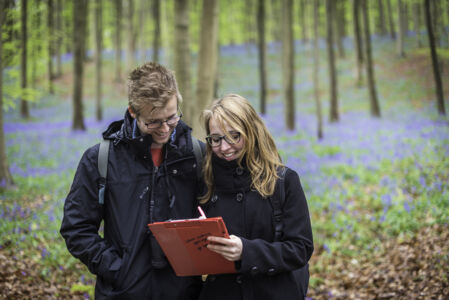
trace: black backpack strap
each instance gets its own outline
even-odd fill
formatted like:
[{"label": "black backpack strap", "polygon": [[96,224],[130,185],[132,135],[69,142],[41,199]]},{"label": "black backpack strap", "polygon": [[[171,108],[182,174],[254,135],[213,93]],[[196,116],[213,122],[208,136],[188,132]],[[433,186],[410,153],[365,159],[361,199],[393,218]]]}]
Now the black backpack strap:
[{"label": "black backpack strap", "polygon": [[198,179],[201,178],[202,167],[203,161],[203,154],[199,140],[192,136],[191,136],[193,148],[194,155],[195,155],[196,162],[197,168],[196,166],[197,173],[197,177]]},{"label": "black backpack strap", "polygon": [[103,205],[104,203],[104,196],[106,184],[107,172],[108,157],[109,153],[109,148],[110,140],[103,139],[100,143],[99,151],[98,156],[98,169],[100,176],[99,187],[99,191],[98,198],[99,204]]},{"label": "black backpack strap", "polygon": [[277,171],[278,179],[276,183],[275,193],[269,197],[273,209],[274,231],[275,229],[274,236],[274,241],[280,241],[282,236],[283,231],[282,212],[282,205],[285,200],[285,182],[284,184],[285,179],[286,167],[280,167]]}]

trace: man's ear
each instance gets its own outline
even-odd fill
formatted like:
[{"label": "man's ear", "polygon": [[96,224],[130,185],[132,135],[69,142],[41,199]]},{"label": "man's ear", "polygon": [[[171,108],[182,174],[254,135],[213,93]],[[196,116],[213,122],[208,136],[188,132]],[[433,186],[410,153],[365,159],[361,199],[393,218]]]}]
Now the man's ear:
[{"label": "man's ear", "polygon": [[133,112],[132,108],[129,106],[128,105],[128,110],[130,114],[132,117],[132,118],[136,119],[137,118],[137,114]]}]

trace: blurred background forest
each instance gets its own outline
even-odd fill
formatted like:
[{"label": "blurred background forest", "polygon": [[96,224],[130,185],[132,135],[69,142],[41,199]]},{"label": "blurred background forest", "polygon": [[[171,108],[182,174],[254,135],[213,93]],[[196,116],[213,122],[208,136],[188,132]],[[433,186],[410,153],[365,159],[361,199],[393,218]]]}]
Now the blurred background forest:
[{"label": "blurred background forest", "polygon": [[75,0],[0,0],[0,200],[0,299],[92,299],[95,277],[84,266],[70,255],[59,233],[63,204],[80,157],[86,148],[99,142],[102,132],[111,121],[122,118],[127,105],[126,77],[129,71],[146,61],[158,61],[175,71],[184,100],[182,108],[186,120],[200,139],[204,134],[197,118],[202,109],[216,97],[232,92],[247,97],[261,115],[274,136],[284,162],[299,173],[307,196],[314,234],[315,251],[310,263],[311,279],[308,297],[312,299],[446,299],[449,293],[449,121],[447,114],[449,87],[449,0]]}]

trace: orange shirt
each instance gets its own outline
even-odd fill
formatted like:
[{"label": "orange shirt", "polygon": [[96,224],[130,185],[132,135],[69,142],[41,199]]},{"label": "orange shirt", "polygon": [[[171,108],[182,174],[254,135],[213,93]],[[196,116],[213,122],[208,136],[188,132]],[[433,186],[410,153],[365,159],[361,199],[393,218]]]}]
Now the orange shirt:
[{"label": "orange shirt", "polygon": [[152,158],[154,165],[154,166],[159,167],[161,164],[163,160],[162,153],[163,148],[151,148],[151,152]]}]

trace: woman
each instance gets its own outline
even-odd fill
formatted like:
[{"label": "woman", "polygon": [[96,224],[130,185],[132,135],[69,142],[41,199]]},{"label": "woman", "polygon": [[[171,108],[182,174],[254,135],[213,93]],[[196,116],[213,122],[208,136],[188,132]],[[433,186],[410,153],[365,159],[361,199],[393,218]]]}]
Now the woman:
[{"label": "woman", "polygon": [[[238,95],[231,94],[213,102],[211,108],[203,113],[208,142],[204,168],[204,175],[207,191],[202,201],[208,217],[222,216],[230,234],[230,239],[218,237],[209,237],[208,248],[223,256],[227,260],[234,261],[237,273],[233,274],[210,275],[206,278],[200,299],[300,299],[305,297],[305,293],[297,284],[292,271],[306,266],[313,251],[312,233],[307,204],[297,173],[283,166],[274,141],[260,117],[246,99]],[[278,173],[282,168],[286,168],[284,183],[285,199],[278,199],[282,205],[282,238],[276,241],[271,197],[279,196],[275,191]]]}]

